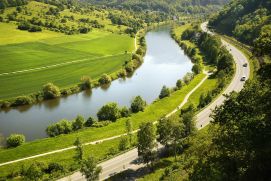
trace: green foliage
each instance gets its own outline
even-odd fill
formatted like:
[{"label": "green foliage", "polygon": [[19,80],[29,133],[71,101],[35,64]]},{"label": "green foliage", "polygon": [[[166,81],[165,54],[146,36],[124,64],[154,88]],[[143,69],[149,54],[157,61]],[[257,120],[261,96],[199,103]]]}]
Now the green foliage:
[{"label": "green foliage", "polygon": [[91,127],[95,122],[94,118],[90,116],[86,121],[85,124],[86,127]]},{"label": "green foliage", "polygon": [[72,126],[72,122],[63,119],[58,122],[48,126],[46,129],[46,132],[48,136],[53,137],[63,134],[68,134],[72,132],[73,131]]},{"label": "green foliage", "polygon": [[21,134],[11,134],[6,140],[7,146],[10,147],[16,147],[22,145],[25,141],[25,136]]},{"label": "green foliage", "polygon": [[156,137],[154,125],[153,126],[152,122],[146,122],[148,123],[143,123],[140,125],[140,129],[138,132],[138,155],[143,158],[144,163],[150,164],[148,163],[154,161],[155,157]]},{"label": "green foliage", "polygon": [[229,35],[233,35],[240,41],[247,44],[254,46],[254,53],[259,55],[270,54],[271,51],[270,46],[270,19],[271,21],[270,10],[271,8],[270,1],[266,0],[261,1],[247,0],[237,0],[233,1],[209,21],[209,25],[213,26],[219,31],[225,33]]},{"label": "green foliage", "polygon": [[81,171],[81,172],[85,177],[87,181],[94,181],[99,179],[99,174],[101,173],[102,169],[100,166],[97,166],[97,162],[95,158],[91,156],[88,159],[84,160],[83,160],[80,171]]},{"label": "green foliage", "polygon": [[145,108],[147,104],[146,101],[145,101],[140,97],[142,96],[138,96],[134,98],[131,104],[131,108],[130,108],[133,113],[138,113],[136,112],[144,111]]},{"label": "green foliage", "polygon": [[106,74],[103,74],[101,78],[99,79],[99,83],[102,84],[107,84],[111,83],[112,80],[110,76]]},{"label": "green foliage", "polygon": [[[208,150],[208,152],[201,156],[190,177],[190,180],[201,180],[205,178],[215,178],[219,180],[268,180],[270,177],[270,163],[271,159],[270,154],[271,153],[270,146],[271,143],[269,138],[271,128],[270,119],[271,114],[270,109],[270,101],[271,95],[270,78],[262,75],[256,80],[246,83],[244,88],[239,94],[233,93],[226,98],[226,100],[222,106],[216,108],[212,116],[214,120],[212,123],[212,127],[213,131],[211,137],[212,140],[210,145],[204,149]],[[270,65],[263,67],[261,71],[270,73]]]},{"label": "green foliage", "polygon": [[131,114],[130,110],[125,106],[121,108],[120,111],[121,117],[129,117]]},{"label": "green foliage", "polygon": [[29,105],[33,103],[34,101],[32,97],[28,96],[20,96],[16,98],[15,98],[14,102],[10,105],[13,106],[15,106],[13,107],[24,105]]},{"label": "green foliage", "polygon": [[165,86],[163,86],[159,96],[159,99],[163,99],[163,98],[171,96],[170,95],[170,89]]},{"label": "green foliage", "polygon": [[81,88],[83,90],[91,89],[92,88],[92,84],[91,81],[92,81],[90,77],[88,76],[85,76],[81,77],[81,83],[82,81]]},{"label": "green foliage", "polygon": [[53,99],[59,97],[60,97],[61,93],[59,88],[52,83],[47,83],[47,84],[43,86],[43,90],[44,98],[47,99]]},{"label": "green foliage", "polygon": [[195,64],[194,66],[193,64],[192,71],[196,74],[200,74],[202,72],[202,68],[199,64]]},{"label": "green foliage", "polygon": [[44,174],[44,171],[46,168],[45,164],[40,162],[34,162],[34,163],[30,165],[30,166],[27,170],[24,176],[29,180],[33,180],[36,181],[41,180]]},{"label": "green foliage", "polygon": [[129,144],[127,137],[121,137],[119,144],[119,150],[122,151],[126,150]]},{"label": "green foliage", "polygon": [[84,117],[83,117],[80,115],[78,115],[76,119],[72,122],[72,127],[73,131],[76,131],[83,128],[85,124],[85,120]]},{"label": "green foliage", "polygon": [[183,82],[187,85],[193,80],[194,76],[194,74],[192,73],[187,73],[183,78]]},{"label": "green foliage", "polygon": [[100,121],[110,120],[111,121],[116,121],[121,116],[119,108],[117,104],[115,103],[109,103],[105,105],[98,111],[97,116]]},{"label": "green foliage", "polygon": [[177,79],[176,86],[179,90],[180,89],[184,86],[184,82],[180,79],[178,81]]},{"label": "green foliage", "polygon": [[75,145],[76,149],[75,148],[76,152],[74,158],[76,162],[80,163],[82,161],[83,157],[83,146],[79,138],[77,138],[74,143],[74,147]]},{"label": "green foliage", "polygon": [[132,123],[130,119],[128,119],[125,123],[127,134],[129,137],[129,142],[131,146],[132,143],[132,134],[133,128]]}]

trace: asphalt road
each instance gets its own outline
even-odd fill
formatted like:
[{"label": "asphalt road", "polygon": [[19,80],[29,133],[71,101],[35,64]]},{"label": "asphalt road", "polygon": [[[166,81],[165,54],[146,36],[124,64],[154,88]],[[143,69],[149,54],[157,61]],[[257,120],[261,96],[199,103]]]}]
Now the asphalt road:
[{"label": "asphalt road", "polygon": [[[144,166],[143,164],[139,164],[135,163],[135,160],[138,159],[137,152],[137,148],[127,152],[114,158],[104,162],[100,164],[103,170],[100,176],[100,180],[104,180],[115,174],[128,169],[133,169],[135,170],[139,168]],[[249,64],[247,58],[243,55],[244,54],[232,45],[222,40],[223,45],[227,48],[232,55],[233,55],[236,67],[236,71],[234,77],[229,85],[223,93],[224,94],[228,94],[233,91],[239,92],[244,86],[244,81],[241,81],[241,79],[244,75],[248,80],[250,72],[249,69]],[[204,127],[209,124],[211,120],[210,115],[213,109],[217,106],[222,105],[225,98],[222,94],[214,101],[197,115],[196,124],[197,128],[200,129]],[[85,180],[80,172],[77,172],[72,175],[61,179],[58,181],[66,181],[70,180],[74,181]],[[213,32],[208,31],[207,26],[207,21],[201,25],[202,30],[209,33],[213,35]],[[247,67],[242,67],[246,62],[248,65]]]}]

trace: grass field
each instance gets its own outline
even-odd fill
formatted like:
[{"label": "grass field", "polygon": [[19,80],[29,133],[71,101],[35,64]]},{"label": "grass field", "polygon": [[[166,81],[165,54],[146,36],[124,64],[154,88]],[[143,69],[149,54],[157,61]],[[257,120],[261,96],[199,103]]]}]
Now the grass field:
[{"label": "grass field", "polygon": [[[112,73],[121,68],[125,61],[129,61],[131,57],[131,53],[134,49],[134,39],[126,35],[121,35],[99,30],[94,30],[94,31],[84,35],[73,35],[69,36],[58,33],[47,32],[47,31],[40,33],[42,36],[37,35],[33,33],[19,31],[18,35],[22,32],[21,37],[26,37],[26,39],[17,39],[7,38],[8,37],[12,37],[13,32],[17,35],[17,30],[14,32],[15,25],[0,23],[0,28],[2,32],[2,26],[6,31],[5,36],[0,35],[0,41],[2,45],[0,45],[0,61],[1,65],[0,70],[0,99],[5,99],[35,92],[41,90],[42,86],[48,82],[52,82],[58,86],[65,87],[77,84],[80,80],[81,76],[85,75],[89,76],[94,80],[104,73]],[[1,75],[1,74],[24,70],[40,68],[45,66],[50,66],[44,69],[14,74]],[[62,64],[55,67],[49,67],[57,64]],[[63,64],[63,63],[73,62],[68,64]],[[129,52],[126,55],[125,51]]]}]

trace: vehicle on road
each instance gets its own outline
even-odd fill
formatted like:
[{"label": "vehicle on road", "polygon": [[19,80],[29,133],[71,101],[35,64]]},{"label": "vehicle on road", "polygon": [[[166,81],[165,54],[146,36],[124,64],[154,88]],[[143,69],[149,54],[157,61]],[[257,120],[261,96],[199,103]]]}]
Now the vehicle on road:
[{"label": "vehicle on road", "polygon": [[246,80],[246,76],[242,76],[241,81],[245,81]]},{"label": "vehicle on road", "polygon": [[246,63],[242,65],[244,66],[242,67],[247,67],[249,65]]}]

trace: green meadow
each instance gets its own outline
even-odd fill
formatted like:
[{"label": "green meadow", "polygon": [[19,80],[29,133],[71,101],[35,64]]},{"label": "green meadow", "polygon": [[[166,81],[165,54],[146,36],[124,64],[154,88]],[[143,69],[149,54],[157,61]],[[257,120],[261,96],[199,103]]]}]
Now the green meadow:
[{"label": "green meadow", "polygon": [[[89,76],[94,80],[104,73],[112,73],[121,68],[125,61],[130,60],[132,51],[134,50],[134,39],[127,35],[122,35],[94,29],[90,33],[82,35],[67,35],[46,31],[39,33],[32,33],[16,30],[16,26],[11,24],[0,23],[0,58],[1,67],[0,70],[0,99],[6,99],[17,96],[29,94],[41,90],[42,86],[48,82],[52,82],[60,87],[68,87],[77,84],[82,76]],[[13,33],[19,38],[11,38]],[[11,33],[4,36],[1,32]],[[31,72],[27,70],[32,69]],[[18,72],[19,71],[26,71],[24,72]],[[26,37],[25,39],[20,37]]]}]

